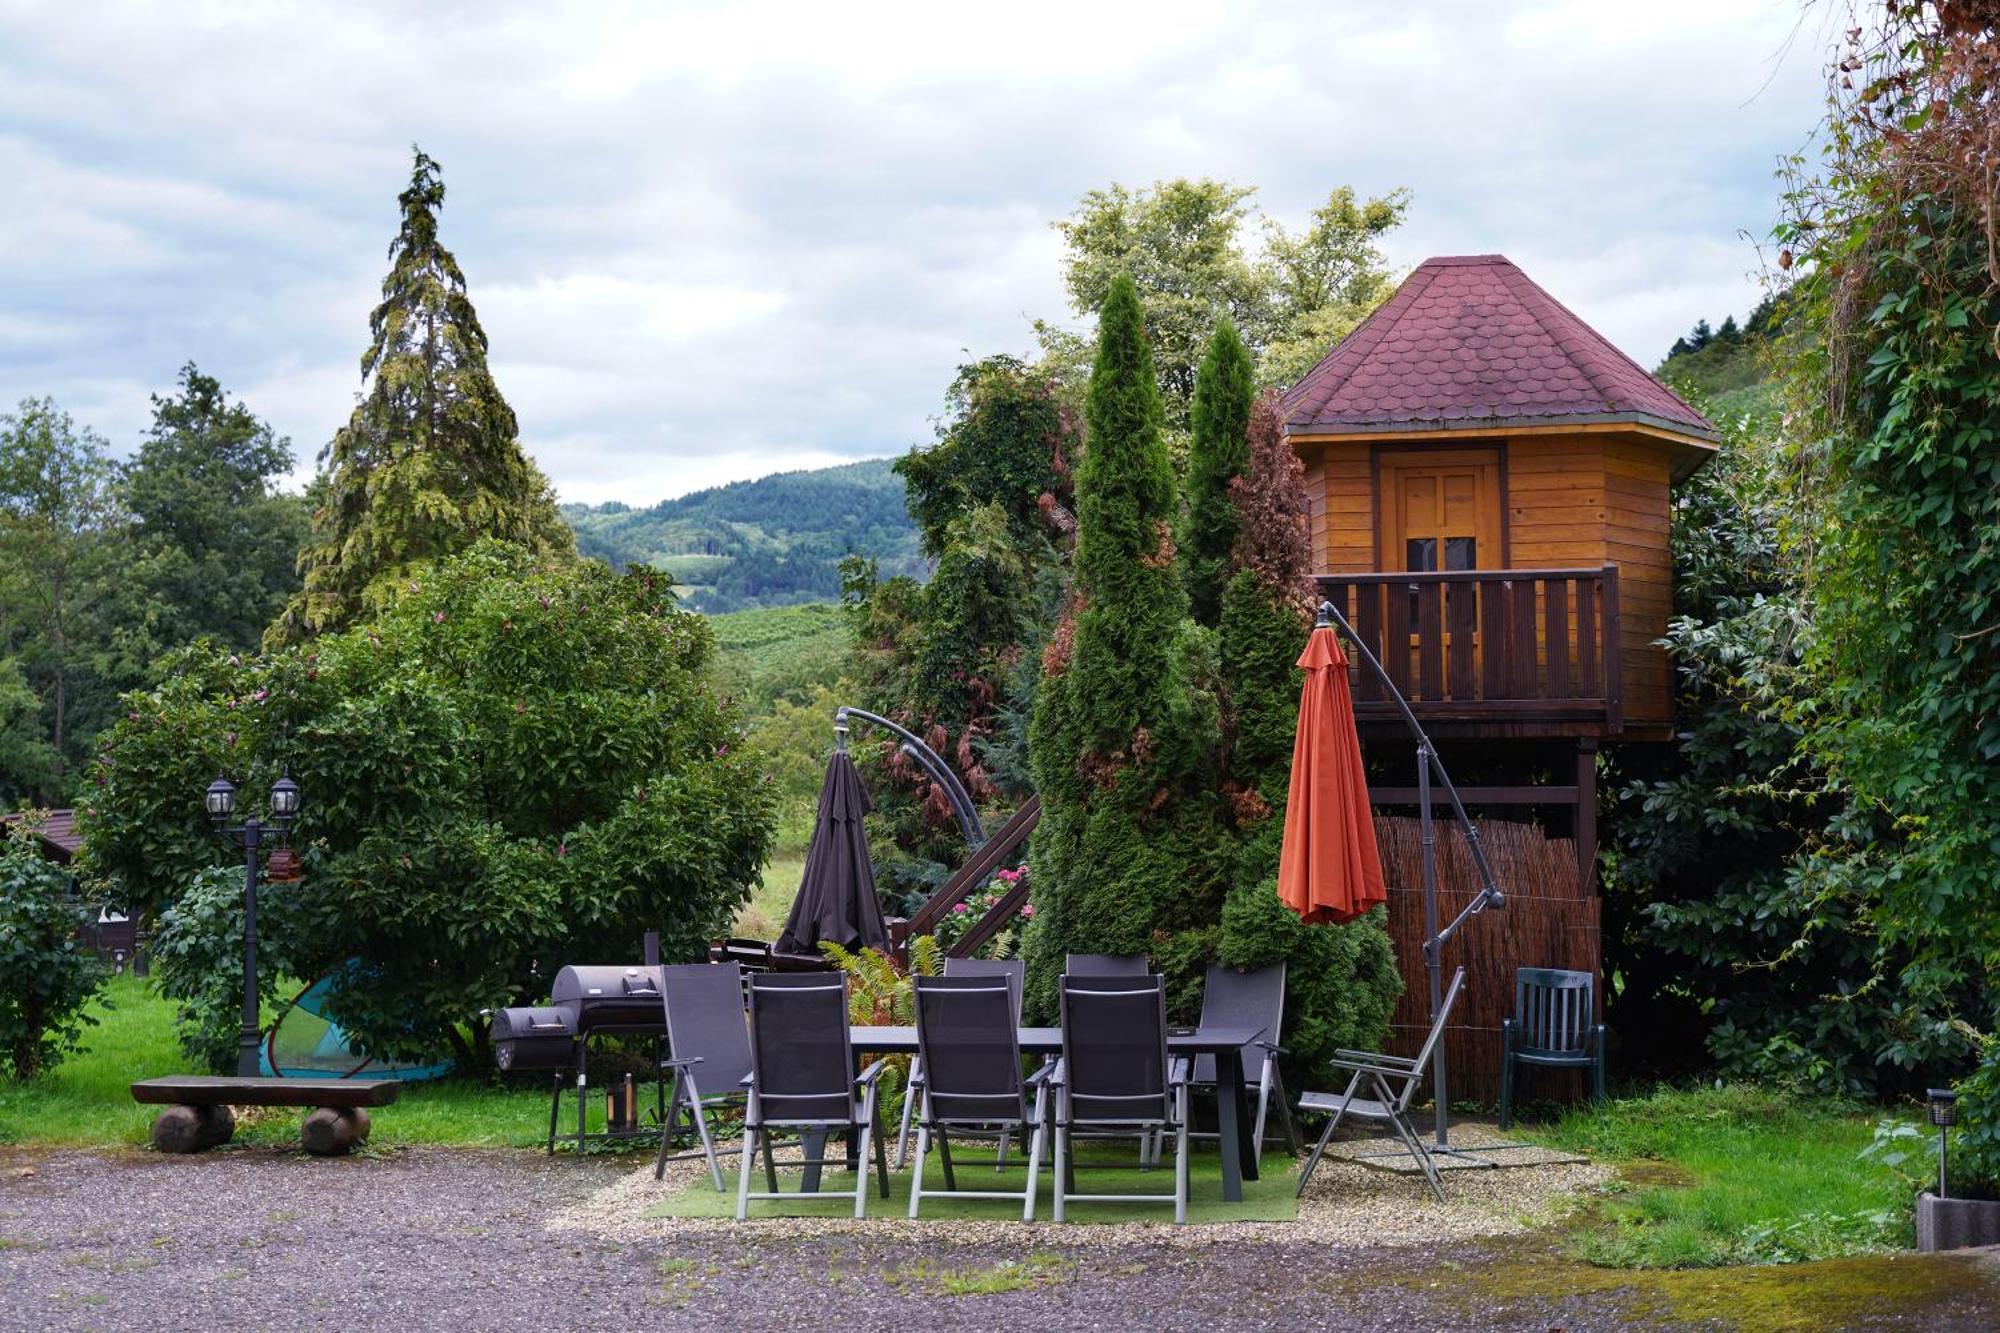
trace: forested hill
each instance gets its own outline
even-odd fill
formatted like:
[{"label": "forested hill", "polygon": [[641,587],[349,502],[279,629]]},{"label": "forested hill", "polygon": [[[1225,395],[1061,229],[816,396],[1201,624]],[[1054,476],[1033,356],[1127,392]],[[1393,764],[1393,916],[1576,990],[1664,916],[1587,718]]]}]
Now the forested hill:
[{"label": "forested hill", "polygon": [[1766,296],[1740,326],[1732,315],[1713,328],[1704,318],[1675,343],[1655,373],[1672,387],[1690,398],[1715,421],[1734,414],[1773,416],[1779,407],[1779,390],[1769,344],[1783,319],[1774,299]]},{"label": "forested hill", "polygon": [[850,552],[876,558],[883,575],[924,573],[916,530],[906,510],[904,484],[885,459],[774,475],[709,489],[640,509],[619,502],[562,506],[582,553],[614,564],[649,564],[671,574],[692,608],[711,613],[836,599],[840,592],[838,564]]}]

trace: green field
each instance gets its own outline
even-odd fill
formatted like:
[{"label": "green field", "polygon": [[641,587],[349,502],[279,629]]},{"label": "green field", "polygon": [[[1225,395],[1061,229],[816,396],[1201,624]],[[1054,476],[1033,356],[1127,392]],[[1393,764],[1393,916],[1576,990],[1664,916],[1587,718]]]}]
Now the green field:
[{"label": "green field", "polygon": [[841,607],[827,603],[808,603],[791,606],[733,612],[709,617],[717,645],[717,674],[725,691],[753,715],[767,711],[777,699],[801,702],[814,684],[834,684],[849,654],[849,633]]}]

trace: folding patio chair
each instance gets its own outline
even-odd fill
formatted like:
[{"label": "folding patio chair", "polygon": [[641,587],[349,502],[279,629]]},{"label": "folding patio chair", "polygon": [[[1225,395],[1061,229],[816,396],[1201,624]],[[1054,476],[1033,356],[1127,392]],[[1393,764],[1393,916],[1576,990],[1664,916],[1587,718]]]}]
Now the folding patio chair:
[{"label": "folding patio chair", "polygon": [[[944,975],[948,977],[997,977],[1005,979],[1010,991],[1014,1024],[1019,1027],[1025,978],[1025,961],[1018,959],[948,958],[944,960]],[[923,1076],[921,1055],[913,1059],[905,1092],[897,1141],[896,1170],[903,1170],[907,1167],[914,1113]],[[1008,1140],[1002,1136],[999,1165],[1003,1164]]]},{"label": "folding patio chair", "polygon": [[[915,977],[914,990],[919,1048],[926,1076],[915,1095],[923,1105],[918,1120],[917,1156],[910,1187],[909,1217],[917,1218],[924,1195],[964,1198],[1021,1199],[1023,1221],[1032,1221],[1046,1118],[1045,1083],[1051,1070],[1046,1064],[1025,1081],[1022,1077],[1014,992],[1006,976]],[[950,1151],[951,1134],[985,1136],[1020,1134],[1029,1140],[1025,1187],[1022,1191],[959,1190]],[[936,1141],[947,1190],[926,1192],[922,1184],[931,1142]],[[1031,1087],[1035,1093],[1032,1113],[1026,1097]]]},{"label": "folding patio chair", "polygon": [[1073,953],[1066,955],[1064,975],[1071,977],[1144,977],[1151,973],[1150,961],[1145,954],[1129,954],[1121,955]]},{"label": "folding patio chair", "polygon": [[[1261,1028],[1263,1037],[1240,1049],[1246,1087],[1256,1090],[1253,1141],[1262,1151],[1269,1113],[1274,1101],[1288,1147],[1294,1155],[1300,1146],[1275,1056],[1283,1053],[1281,1043],[1287,964],[1281,963],[1248,972],[1217,964],[1207,968],[1199,1026]],[[1215,1055],[1203,1053],[1194,1058],[1190,1090],[1218,1092]]]},{"label": "folding patio chair", "polygon": [[[886,1150],[880,1133],[876,1083],[885,1064],[879,1060],[855,1077],[849,1029],[847,982],[843,975],[828,973],[768,973],[749,976],[749,1020],[751,1059],[736,1217],[745,1220],[750,1200],[807,1197],[779,1193],[772,1144],[773,1130],[788,1129],[821,1141],[821,1153],[786,1165],[826,1167],[824,1146],[836,1135],[858,1134],[858,1153],[850,1164],[855,1174],[854,1217],[865,1217],[868,1187],[867,1168],[871,1145],[882,1196],[889,1197]],[[753,1156],[761,1149],[769,1192],[750,1191]]]},{"label": "folding patio chair", "polygon": [[[1187,1086],[1167,1058],[1164,980],[1157,976],[1138,977],[1066,976],[1061,979],[1062,1057],[1053,1076],[1055,1104],[1054,1218],[1063,1222],[1068,1202],[1174,1203],[1176,1224],[1185,1223],[1188,1187]],[[1075,1131],[1138,1136],[1143,1144],[1156,1132],[1173,1131],[1176,1142],[1175,1187],[1172,1194],[1082,1194],[1075,1191],[1070,1138]]]},{"label": "folding patio chair", "polygon": [[672,1072],[672,1084],[654,1176],[662,1178],[668,1160],[684,1160],[696,1154],[668,1155],[677,1118],[685,1111],[697,1133],[716,1190],[725,1188],[717,1156],[738,1150],[716,1149],[706,1113],[745,1101],[743,1081],[752,1068],[750,1042],[744,1018],[742,972],[738,964],[667,965],[659,969],[670,1055],[664,1067]]},{"label": "folding patio chair", "polygon": [[1300,1109],[1334,1112],[1302,1171],[1297,1193],[1302,1195],[1334,1132],[1345,1117],[1352,1116],[1386,1125],[1398,1135],[1420,1166],[1439,1202],[1446,1201],[1435,1162],[1408,1120],[1408,1109],[1413,1096],[1429,1073],[1430,1060],[1461,991],[1466,971],[1462,966],[1455,973],[1432,1026],[1417,1056],[1410,1058],[1341,1049],[1331,1063],[1334,1068],[1352,1072],[1345,1094],[1308,1092],[1301,1098]]}]

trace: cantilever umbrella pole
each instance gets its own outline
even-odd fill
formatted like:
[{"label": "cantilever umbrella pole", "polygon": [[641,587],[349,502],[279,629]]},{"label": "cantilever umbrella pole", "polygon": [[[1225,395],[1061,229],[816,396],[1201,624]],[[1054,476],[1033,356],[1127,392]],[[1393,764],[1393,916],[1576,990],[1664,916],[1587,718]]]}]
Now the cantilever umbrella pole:
[{"label": "cantilever umbrella pole", "polygon": [[[1434,1022],[1442,1003],[1442,948],[1468,919],[1504,901],[1482,847],[1477,829],[1467,814],[1454,784],[1408,701],[1366,642],[1330,601],[1320,601],[1317,624],[1337,626],[1393,702],[1417,742],[1418,790],[1422,851],[1422,882],[1426,936],[1423,947],[1428,983],[1430,1016]],[[1447,796],[1481,879],[1482,889],[1450,923],[1440,928],[1438,920],[1438,893],[1431,781],[1433,773]],[[1445,1042],[1440,1039],[1433,1052],[1435,1148],[1459,1156],[1468,1156],[1448,1144],[1449,1121]]]}]

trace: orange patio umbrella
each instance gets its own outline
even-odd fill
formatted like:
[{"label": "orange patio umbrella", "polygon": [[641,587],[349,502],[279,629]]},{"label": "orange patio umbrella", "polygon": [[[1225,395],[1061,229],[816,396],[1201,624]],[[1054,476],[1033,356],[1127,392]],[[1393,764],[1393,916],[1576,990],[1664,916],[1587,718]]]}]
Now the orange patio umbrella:
[{"label": "orange patio umbrella", "polygon": [[1349,922],[1387,899],[1348,679],[1348,660],[1329,624],[1316,626],[1297,665],[1305,670],[1278,880],[1278,896],[1307,923]]}]

